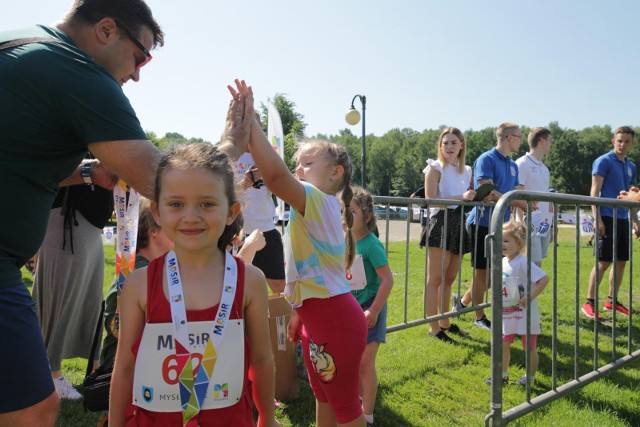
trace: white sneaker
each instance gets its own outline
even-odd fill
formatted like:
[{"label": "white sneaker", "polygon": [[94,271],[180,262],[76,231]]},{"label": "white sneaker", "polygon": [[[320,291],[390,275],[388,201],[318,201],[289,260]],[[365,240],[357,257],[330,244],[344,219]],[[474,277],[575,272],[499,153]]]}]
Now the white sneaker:
[{"label": "white sneaker", "polygon": [[82,398],[82,394],[77,391],[73,386],[65,377],[62,376],[54,380],[55,388],[60,398],[64,400],[78,400]]},{"label": "white sneaker", "polygon": [[457,312],[462,310],[467,307],[462,303],[462,296],[458,294],[452,294],[452,310],[453,312]]}]

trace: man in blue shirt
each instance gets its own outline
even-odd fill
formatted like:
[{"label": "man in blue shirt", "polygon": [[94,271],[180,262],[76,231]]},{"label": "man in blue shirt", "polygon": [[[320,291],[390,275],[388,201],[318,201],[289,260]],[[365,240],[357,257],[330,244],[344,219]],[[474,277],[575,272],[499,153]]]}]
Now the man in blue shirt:
[{"label": "man in blue shirt", "polygon": [[[515,162],[507,156],[518,151],[522,142],[522,134],[518,124],[508,122],[500,125],[496,130],[497,143],[496,147],[480,155],[474,164],[474,188],[476,189],[483,184],[492,182],[496,187],[485,199],[485,201],[497,201],[504,193],[521,187],[518,178],[518,168]],[[484,242],[489,230],[490,209],[485,207],[474,207],[466,223],[471,226],[470,234],[472,241],[471,259],[474,270],[474,277],[472,285],[463,296],[453,295],[453,305],[454,311],[460,310],[472,303],[476,305],[481,303],[487,287],[487,255],[485,249]],[[483,309],[475,310],[476,318],[472,324],[482,329],[491,330],[491,323],[487,318]],[[526,211],[527,206],[525,201],[514,201],[511,206],[520,208]],[[507,210],[504,220],[508,221],[511,212]]]},{"label": "man in blue shirt", "polygon": [[[592,184],[589,196],[616,199],[621,192],[628,191],[637,180],[637,172],[636,165],[628,159],[627,155],[634,143],[635,133],[631,127],[623,126],[616,129],[612,141],[613,149],[595,160],[592,169]],[[588,292],[586,301],[582,308],[583,314],[589,318],[602,317],[597,311],[594,300],[596,284],[599,284],[606,271],[613,262],[613,245],[614,227],[613,208],[609,206],[592,207],[593,215],[599,224],[597,232],[600,242],[598,249],[598,272],[597,278],[595,265],[590,275]],[[616,234],[617,238],[616,253],[616,263],[610,275],[608,297],[603,307],[606,312],[614,309],[613,297],[618,295],[626,263],[629,259],[629,210],[625,208],[617,208]],[[631,216],[636,236],[640,236],[640,224],[634,209]],[[628,316],[629,310],[617,300],[614,308],[620,313]]]}]

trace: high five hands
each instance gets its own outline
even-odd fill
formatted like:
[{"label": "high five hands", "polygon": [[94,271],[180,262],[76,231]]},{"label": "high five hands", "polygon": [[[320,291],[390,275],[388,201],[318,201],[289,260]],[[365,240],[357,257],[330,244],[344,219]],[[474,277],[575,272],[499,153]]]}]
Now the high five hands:
[{"label": "high five hands", "polygon": [[231,145],[234,148],[226,150],[234,160],[248,150],[251,126],[254,119],[254,102],[252,88],[246,84],[244,80],[235,79],[235,88],[231,85],[227,86],[232,98],[229,104],[226,119],[224,132],[221,137],[221,144],[225,146]]}]

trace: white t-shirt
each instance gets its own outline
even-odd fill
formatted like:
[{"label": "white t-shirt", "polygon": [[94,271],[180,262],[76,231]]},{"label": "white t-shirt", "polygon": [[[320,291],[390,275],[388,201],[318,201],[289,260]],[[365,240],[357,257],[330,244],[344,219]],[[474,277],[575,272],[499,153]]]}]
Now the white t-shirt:
[{"label": "white t-shirt", "polygon": [[[441,166],[439,161],[430,159],[426,161],[428,165],[423,171],[426,175],[428,169],[431,167],[440,172],[440,178],[436,198],[441,199],[446,199],[452,196],[460,196],[468,190],[472,179],[472,171],[470,167],[465,165],[464,172],[460,174],[457,167],[447,164],[443,169]],[[431,218],[441,210],[438,208],[429,208]],[[453,209],[457,208],[457,205],[449,205],[448,208]]]},{"label": "white t-shirt", "polygon": [[[549,185],[550,175],[549,170],[542,160],[538,160],[530,154],[528,153],[516,160],[519,171],[519,180],[521,185],[523,185],[525,190],[545,192],[549,192]],[[550,212],[550,202],[539,202],[537,212]]]},{"label": "white t-shirt", "polygon": [[[243,228],[247,234],[251,233],[254,229],[259,229],[263,232],[273,230],[275,227],[273,220],[275,215],[275,205],[271,193],[265,185],[259,189],[251,187],[240,193],[239,197],[242,207],[242,213],[244,221]],[[235,165],[236,182],[240,182],[244,177],[245,172],[251,168],[255,163],[250,153],[245,153],[240,156]]]},{"label": "white t-shirt", "polygon": [[[516,277],[520,290],[525,290],[525,284],[527,280],[527,257],[521,254],[510,260],[506,257],[503,257],[502,265],[503,273],[503,280],[507,277]],[[526,335],[526,308],[517,308],[515,309],[505,309],[503,312],[503,335],[509,335],[513,334]],[[538,305],[538,299],[531,300],[531,312],[530,316],[531,322],[531,334],[536,335],[540,334],[541,330],[540,325],[540,315]],[[535,284],[539,280],[548,275],[534,263],[531,263],[531,284]]]}]

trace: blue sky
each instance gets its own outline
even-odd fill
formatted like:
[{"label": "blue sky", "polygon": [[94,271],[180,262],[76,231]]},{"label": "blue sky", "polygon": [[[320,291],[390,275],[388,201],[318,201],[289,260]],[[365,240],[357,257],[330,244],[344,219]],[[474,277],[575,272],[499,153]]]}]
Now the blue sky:
[{"label": "blue sky", "polygon": [[[171,131],[215,141],[220,135],[229,97],[225,86],[239,76],[253,86],[258,105],[278,93],[285,93],[308,123],[307,134],[335,134],[348,127],[343,118],[355,93],[367,96],[367,134],[381,135],[391,129],[408,127],[418,131],[447,124],[464,129],[482,129],[508,120],[535,127],[557,120],[561,126],[578,129],[594,125],[640,125],[635,105],[640,96],[640,57],[638,53],[640,1],[565,1],[557,0],[517,1],[433,1],[325,0],[321,2],[272,0],[267,1],[147,0],[166,35],[166,46],[153,52],[155,59],[143,69],[140,83],[130,82],[124,87],[145,129],[161,135]],[[0,16],[0,30],[53,23],[65,13],[71,0],[24,0],[6,3]],[[360,125],[350,128],[360,136]]]}]

